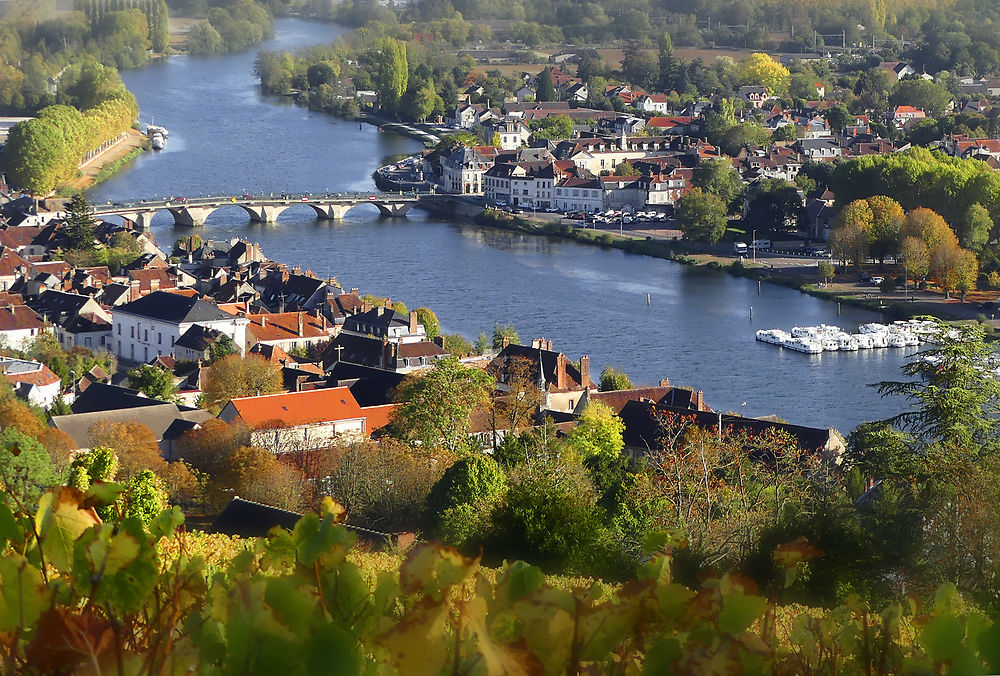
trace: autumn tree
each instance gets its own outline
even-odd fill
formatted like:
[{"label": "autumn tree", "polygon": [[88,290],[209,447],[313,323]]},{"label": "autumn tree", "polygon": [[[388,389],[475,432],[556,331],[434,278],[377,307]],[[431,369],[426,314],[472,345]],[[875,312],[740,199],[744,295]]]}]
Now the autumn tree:
[{"label": "autumn tree", "polygon": [[770,95],[780,97],[787,93],[791,78],[789,70],[767,54],[758,52],[753,54],[740,65],[741,80],[746,84],[763,86]]},{"label": "autumn tree", "polygon": [[930,257],[930,272],[944,291],[946,298],[950,297],[950,291],[954,289],[960,291],[963,302],[967,292],[974,289],[978,275],[978,262],[973,252],[963,249],[956,244],[949,242],[935,248]]},{"label": "autumn tree", "polygon": [[493,446],[495,449],[503,433],[515,433],[534,424],[534,417],[544,402],[545,396],[538,386],[538,378],[533,361],[523,357],[514,357],[502,362],[498,360],[488,368],[489,375],[502,386],[502,390],[495,393],[487,406],[493,430]]},{"label": "autumn tree", "polygon": [[930,209],[919,207],[907,213],[904,220],[901,233],[903,237],[911,236],[918,237],[923,240],[928,250],[932,253],[937,247],[947,244],[958,244],[957,237],[946,221],[937,213]]},{"label": "autumn tree", "polygon": [[924,240],[919,237],[910,235],[903,238],[900,248],[900,261],[904,264],[906,274],[915,281],[925,279],[930,270],[930,253]]},{"label": "autumn tree", "polygon": [[482,370],[465,367],[454,357],[448,357],[435,363],[434,368],[408,375],[398,388],[395,400],[399,405],[393,416],[393,425],[397,433],[403,438],[418,442],[426,447],[440,447],[452,453],[456,453],[469,447],[469,437],[473,411],[486,404],[494,384],[493,379]]},{"label": "autumn tree", "polygon": [[881,195],[877,195],[867,199],[867,203],[871,210],[872,216],[872,222],[870,231],[871,241],[871,253],[883,263],[886,257],[895,255],[899,250],[902,226],[905,214],[900,204],[891,198]]},{"label": "autumn tree", "polygon": [[106,447],[111,449],[117,454],[119,461],[119,478],[126,481],[145,469],[158,469],[166,463],[161,456],[157,439],[148,426],[135,421],[121,422],[102,420],[93,424],[89,431],[91,447]]},{"label": "autumn tree", "polygon": [[230,457],[231,469],[229,476],[232,482],[230,486],[234,495],[282,509],[297,511],[304,507],[307,482],[304,474],[296,468],[280,461],[274,453],[262,448],[251,446],[245,446],[236,450]]},{"label": "autumn tree", "polygon": [[866,200],[857,200],[846,205],[840,212],[837,225],[831,234],[830,241],[832,251],[842,259],[850,261],[858,268],[863,264],[867,257],[871,247],[871,232],[873,225],[874,215],[870,206]]},{"label": "autumn tree", "polygon": [[203,396],[205,405],[209,410],[218,411],[232,398],[261,396],[282,391],[282,383],[280,367],[256,354],[249,354],[244,357],[235,354],[224,358],[212,365],[207,373]]}]

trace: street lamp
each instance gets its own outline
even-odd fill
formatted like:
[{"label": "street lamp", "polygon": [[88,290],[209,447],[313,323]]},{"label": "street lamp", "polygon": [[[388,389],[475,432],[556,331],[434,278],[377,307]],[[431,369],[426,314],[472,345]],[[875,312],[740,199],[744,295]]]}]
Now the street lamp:
[{"label": "street lamp", "polygon": [[756,264],[756,231],[754,228],[752,231],[752,236],[751,247],[753,251],[753,263]]}]

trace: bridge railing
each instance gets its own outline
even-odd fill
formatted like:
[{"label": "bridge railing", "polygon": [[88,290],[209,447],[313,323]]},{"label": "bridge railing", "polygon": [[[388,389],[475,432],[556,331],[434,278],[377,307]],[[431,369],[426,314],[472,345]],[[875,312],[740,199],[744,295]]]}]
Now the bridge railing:
[{"label": "bridge railing", "polygon": [[391,193],[384,192],[298,193],[280,193],[202,196],[181,196],[166,198],[154,197],[92,205],[92,210],[96,213],[113,213],[120,210],[194,206],[221,206],[228,203],[252,205],[265,204],[275,204],[290,205],[300,203],[313,203],[376,202],[404,198],[416,199],[439,194],[431,191],[404,191]]}]

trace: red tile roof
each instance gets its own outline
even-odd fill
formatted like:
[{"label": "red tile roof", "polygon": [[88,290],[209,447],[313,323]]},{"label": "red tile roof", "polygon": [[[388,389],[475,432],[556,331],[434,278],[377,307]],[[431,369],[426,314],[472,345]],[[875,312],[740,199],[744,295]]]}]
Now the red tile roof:
[{"label": "red tile roof", "polygon": [[25,305],[10,305],[0,310],[0,332],[7,331],[34,329],[41,329],[44,325],[42,320],[32,309]]},{"label": "red tile roof", "polygon": [[264,428],[271,425],[292,427],[317,423],[357,419],[365,417],[364,413],[348,387],[334,387],[321,389],[233,399],[229,402],[234,408],[238,417],[251,429]]}]

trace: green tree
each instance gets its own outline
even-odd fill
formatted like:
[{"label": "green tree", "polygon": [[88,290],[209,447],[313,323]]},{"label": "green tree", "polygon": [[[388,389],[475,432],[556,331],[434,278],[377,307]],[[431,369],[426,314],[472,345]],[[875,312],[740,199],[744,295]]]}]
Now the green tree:
[{"label": "green tree", "polygon": [[408,75],[408,67],[406,43],[390,37],[385,37],[378,40],[376,44],[376,62],[377,68],[374,79],[380,98],[380,105],[385,112],[394,116],[398,114],[403,94],[407,91]]},{"label": "green tree", "polygon": [[238,348],[233,340],[227,335],[223,334],[219,339],[214,341],[209,347],[209,357],[208,364],[210,365],[224,358],[238,353]]},{"label": "green tree", "polygon": [[721,198],[715,195],[706,193],[699,188],[694,188],[678,200],[676,219],[685,239],[716,244],[726,232],[727,220],[726,216],[727,212],[726,206]]},{"label": "green tree", "polygon": [[835,267],[830,261],[821,261],[818,266],[818,270],[821,277],[825,284],[829,282],[835,277]]},{"label": "green tree", "polygon": [[37,440],[11,427],[5,427],[0,433],[0,480],[3,486],[3,499],[9,507],[21,506],[32,509],[46,489],[61,483],[61,478],[53,466],[52,458]]},{"label": "green tree", "polygon": [[760,124],[748,122],[730,126],[721,133],[717,140],[719,145],[726,154],[733,156],[737,155],[744,146],[756,147],[766,144],[770,138],[770,134]]},{"label": "green tree", "polygon": [[464,367],[455,357],[448,357],[435,363],[434,368],[408,375],[398,388],[395,400],[399,405],[393,415],[393,426],[402,437],[421,443],[426,448],[442,448],[452,453],[470,448],[469,432],[472,422],[471,417],[474,410],[485,405],[494,386],[494,380],[482,370]]},{"label": "green tree", "polygon": [[600,391],[613,391],[633,389],[634,386],[628,376],[622,371],[617,370],[609,366],[605,366],[601,373],[600,382],[599,387]]},{"label": "green tree", "polygon": [[505,339],[511,344],[520,345],[520,339],[516,330],[512,324],[505,324],[503,325],[495,324],[493,331],[491,345],[494,350],[501,350]]},{"label": "green tree", "polygon": [[142,364],[137,367],[128,371],[128,378],[130,386],[137,389],[150,398],[169,401],[176,395],[177,391],[173,376],[170,372],[160,367],[147,364]]},{"label": "green tree", "polygon": [[595,401],[589,403],[579,418],[577,425],[570,433],[567,438],[567,442],[581,460],[596,455],[617,456],[624,447],[623,435],[624,429],[624,422],[606,405]]},{"label": "green tree", "polygon": [[943,114],[948,104],[952,99],[952,95],[945,86],[935,82],[919,78],[900,81],[889,97],[889,102],[891,106],[908,105],[924,111],[929,117],[938,118]]},{"label": "green tree", "polygon": [[463,505],[474,505],[483,501],[492,499],[504,493],[507,486],[506,475],[494,459],[487,455],[475,454],[458,460],[449,467],[431,489],[426,501],[426,508],[429,522],[433,524],[438,522],[442,513],[447,509]]},{"label": "green tree", "polygon": [[475,353],[475,349],[472,343],[466,338],[460,334],[443,334],[443,348],[450,354],[457,357],[465,357]]},{"label": "green tree", "polygon": [[837,104],[832,106],[824,113],[824,117],[833,132],[838,133],[842,131],[854,119],[844,104]]},{"label": "green tree", "polygon": [[556,98],[556,94],[551,67],[545,67],[539,74],[537,78],[535,99],[540,102],[554,101]]},{"label": "green tree", "polygon": [[719,196],[724,201],[731,213],[737,210],[742,199],[745,185],[742,179],[730,161],[722,159],[716,160],[704,160],[692,170],[692,185],[701,189],[705,192]]},{"label": "green tree", "polygon": [[65,208],[66,212],[66,223],[63,229],[63,235],[66,247],[72,249],[94,249],[94,228],[96,224],[91,214],[91,206],[81,191],[74,193]]},{"label": "green tree", "polygon": [[795,230],[802,205],[797,186],[781,179],[769,179],[765,178],[758,181],[748,193],[745,220],[746,227],[755,227],[759,229]]},{"label": "green tree", "polygon": [[908,409],[884,422],[914,434],[926,443],[946,443],[953,449],[974,454],[997,448],[1000,414],[1000,384],[993,370],[994,350],[985,340],[983,327],[976,324],[948,325],[931,317],[937,324],[938,346],[922,353],[922,358],[908,361],[900,370],[914,379],[904,381],[882,381],[876,386],[880,394],[902,396],[910,403]]},{"label": "green tree", "polygon": [[974,203],[968,209],[959,223],[957,236],[962,247],[979,252],[987,244],[994,225],[988,210],[979,203]]},{"label": "green tree", "polygon": [[167,496],[161,481],[153,471],[145,470],[132,477],[128,483],[122,496],[123,506],[122,514],[123,518],[135,518],[146,526],[163,511],[167,504]]},{"label": "green tree", "polygon": [[538,120],[533,120],[529,122],[529,126],[535,139],[561,140],[571,138],[573,133],[573,123],[571,119],[568,115],[561,114],[559,115],[550,115]]},{"label": "green tree", "polygon": [[871,253],[883,263],[886,257],[897,255],[901,242],[902,226],[905,216],[903,209],[894,199],[883,195],[870,196],[867,201],[872,213],[872,223],[870,231],[871,239]]},{"label": "green tree", "polygon": [[208,371],[204,388],[203,397],[205,406],[212,410],[219,410],[232,398],[272,394],[282,391],[282,380],[280,368],[259,355],[249,354],[244,357],[234,354],[215,362]]},{"label": "green tree", "polygon": [[418,323],[423,326],[428,340],[432,340],[436,337],[440,335],[440,327],[438,319],[436,315],[430,308],[424,307],[420,307],[416,309]]}]

